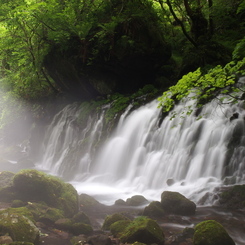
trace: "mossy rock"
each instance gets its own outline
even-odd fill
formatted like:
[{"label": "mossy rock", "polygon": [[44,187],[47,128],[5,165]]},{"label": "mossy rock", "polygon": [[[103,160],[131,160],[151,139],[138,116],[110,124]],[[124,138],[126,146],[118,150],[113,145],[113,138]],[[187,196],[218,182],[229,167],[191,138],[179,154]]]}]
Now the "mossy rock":
[{"label": "mossy rock", "polygon": [[126,228],[131,222],[130,220],[120,220],[116,222],[114,222],[114,223],[110,225],[110,230],[113,235],[113,236],[118,237],[120,237],[122,235]]},{"label": "mossy rock", "polygon": [[89,218],[84,212],[80,212],[76,214],[75,214],[72,219],[75,223],[78,222],[78,223],[82,223],[90,225],[91,223]]},{"label": "mossy rock", "polygon": [[114,205],[123,206],[127,205],[126,204],[126,202],[124,200],[120,199],[119,199],[115,201]]},{"label": "mossy rock", "polygon": [[0,172],[0,188],[7,187],[7,186],[11,186],[13,182],[13,178],[15,174],[11,172],[7,171],[2,171],[4,172]]},{"label": "mossy rock", "polygon": [[80,194],[79,197],[79,205],[82,206],[91,206],[100,205],[100,203],[94,198],[86,194]]},{"label": "mossy rock", "polygon": [[93,229],[91,225],[86,224],[82,223],[74,223],[73,225],[72,223],[71,231],[74,235],[78,235],[82,234],[87,235],[91,235],[93,233]]},{"label": "mossy rock", "polygon": [[219,200],[221,205],[232,209],[241,209],[245,208],[245,185],[236,185],[222,192],[220,196],[220,200]]},{"label": "mossy rock", "polygon": [[14,176],[13,183],[14,188],[20,200],[24,201],[37,202],[44,201],[47,205],[63,210],[65,216],[70,217],[77,213],[78,209],[78,196],[77,192],[74,187],[70,184],[64,182],[57,178],[43,173],[36,170],[22,170]]},{"label": "mossy rock", "polygon": [[35,219],[32,212],[26,207],[21,207],[17,208],[8,208],[4,210],[4,211],[8,212],[12,214],[12,213],[27,217],[29,219],[34,223],[35,223]]},{"label": "mossy rock", "polygon": [[222,225],[214,220],[208,220],[200,223],[196,225],[193,238],[193,245],[235,245],[235,243],[229,235]]},{"label": "mossy rock", "polygon": [[148,216],[153,218],[157,218],[162,217],[166,214],[165,213],[161,203],[158,201],[154,201],[149,204],[149,205],[144,208],[143,213],[144,216]]},{"label": "mossy rock", "polygon": [[110,230],[110,226],[114,223],[120,220],[130,220],[127,217],[120,213],[114,213],[116,214],[108,215],[106,218],[102,226],[102,229],[105,230]]},{"label": "mossy rock", "polygon": [[120,238],[120,240],[124,243],[130,243],[139,242],[147,244],[152,244],[154,243],[159,245],[163,245],[164,243],[164,235],[162,230],[155,220],[154,222],[154,220],[144,217],[138,217],[129,224],[126,228],[123,234]]},{"label": "mossy rock", "polygon": [[139,242],[135,242],[131,245],[145,245],[147,244]]},{"label": "mossy rock", "polygon": [[186,197],[179,193],[178,192],[164,191],[161,196],[161,204],[163,208],[166,213],[181,215],[194,215],[196,210],[196,204],[188,199]]},{"label": "mossy rock", "polygon": [[28,242],[36,244],[38,244],[39,238],[39,232],[38,228],[34,225],[32,221],[26,217],[20,214],[16,213],[11,209],[7,210],[4,210],[0,212],[0,234],[9,234],[13,240],[13,241],[20,242]]},{"label": "mossy rock", "polygon": [[61,230],[68,231],[70,232],[72,229],[72,227],[73,223],[71,219],[67,218],[60,218],[62,219],[58,219],[55,223],[55,226],[56,228]]},{"label": "mossy rock", "polygon": [[11,207],[15,208],[22,207],[26,205],[26,203],[21,200],[13,200],[11,204]]},{"label": "mossy rock", "polygon": [[57,220],[63,218],[64,218],[64,214],[62,210],[50,207],[45,204],[37,203],[30,203],[30,201],[26,207],[32,214],[34,218],[35,221],[40,221],[46,223],[53,223]]},{"label": "mossy rock", "polygon": [[129,198],[126,200],[126,204],[129,206],[137,206],[146,205],[144,204],[148,203],[148,201],[144,196],[140,195],[134,195],[136,196],[131,196],[133,197]]}]

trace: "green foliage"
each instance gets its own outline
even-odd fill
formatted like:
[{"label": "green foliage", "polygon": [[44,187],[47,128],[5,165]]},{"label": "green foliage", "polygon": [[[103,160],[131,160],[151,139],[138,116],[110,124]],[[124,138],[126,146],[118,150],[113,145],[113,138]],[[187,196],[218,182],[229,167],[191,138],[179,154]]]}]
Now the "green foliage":
[{"label": "green foliage", "polygon": [[245,37],[239,41],[236,46],[233,52],[232,57],[233,55],[233,60],[241,60],[244,56],[245,58]]},{"label": "green foliage", "polygon": [[[197,106],[201,107],[202,105],[211,100],[218,97],[218,95],[222,94],[230,97],[229,103],[236,103],[239,98],[232,94],[239,91],[237,85],[238,81],[237,77],[244,76],[245,74],[245,58],[237,62],[232,61],[223,67],[219,65],[209,70],[207,73],[203,74],[200,68],[193,72],[191,72],[181,78],[176,85],[170,87],[168,91],[164,92],[162,96],[159,99],[159,107],[162,107],[164,111],[170,111],[176,102],[184,99],[197,100]],[[220,102],[224,101],[224,97],[219,97]]]}]

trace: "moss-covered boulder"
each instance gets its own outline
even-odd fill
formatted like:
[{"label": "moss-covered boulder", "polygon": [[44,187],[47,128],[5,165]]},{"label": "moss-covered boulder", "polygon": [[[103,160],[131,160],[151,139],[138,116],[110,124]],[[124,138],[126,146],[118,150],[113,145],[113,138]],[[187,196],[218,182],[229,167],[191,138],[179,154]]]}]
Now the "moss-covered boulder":
[{"label": "moss-covered boulder", "polygon": [[124,243],[130,243],[139,242],[147,244],[154,244],[163,245],[164,243],[164,235],[162,230],[158,224],[153,220],[142,216],[137,218],[130,223],[125,229],[122,236],[121,235],[120,240]]},{"label": "moss-covered boulder", "polygon": [[37,221],[35,219],[32,212],[26,207],[20,207],[18,208],[8,208],[3,211],[5,211],[10,213],[11,215],[12,213],[27,217],[29,219],[34,223]]},{"label": "moss-covered boulder", "polygon": [[161,204],[163,208],[166,213],[182,215],[191,215],[195,214],[196,208],[196,204],[188,199],[186,197],[179,193],[178,192],[164,191],[161,196]]},{"label": "moss-covered boulder", "polygon": [[193,238],[193,245],[235,245],[235,243],[221,224],[213,220],[208,220],[200,223],[196,225]]},{"label": "moss-covered boulder", "polygon": [[103,226],[102,224],[102,229],[105,230],[109,230],[111,225],[116,222],[120,220],[129,220],[126,216],[120,213],[114,213],[116,214],[108,215],[104,221]]},{"label": "moss-covered boulder", "polygon": [[82,223],[80,222],[76,223],[73,223],[71,228],[71,232],[75,235],[79,235],[82,234],[87,235],[91,235],[93,233],[93,229],[91,225]]},{"label": "moss-covered boulder", "polygon": [[39,242],[39,231],[38,229],[31,220],[24,216],[20,214],[16,213],[12,210],[4,210],[0,212],[0,235],[10,234],[8,235],[14,240],[12,241],[21,242],[29,242],[34,244],[38,244]]},{"label": "moss-covered boulder", "polygon": [[73,216],[72,220],[76,223],[76,222],[81,223],[88,224],[90,225],[91,223],[89,217],[83,212],[79,212]]},{"label": "moss-covered boulder", "polygon": [[14,176],[13,183],[13,187],[16,194],[17,198],[23,201],[36,202],[45,202],[49,206],[57,208],[63,210],[65,216],[70,217],[78,212],[78,196],[77,192],[74,187],[70,184],[64,182],[57,178],[43,173],[36,170],[22,170]]},{"label": "moss-covered boulder", "polygon": [[44,204],[38,203],[33,203],[29,202],[25,207],[16,208],[17,211],[18,209],[21,213],[23,209],[24,210],[28,210],[29,213],[30,211],[35,221],[39,221],[45,223],[51,224],[55,222],[55,221],[59,219],[64,218],[64,214],[62,210],[50,207],[43,203]]},{"label": "moss-covered boulder", "polygon": [[148,203],[148,201],[144,196],[140,195],[136,195],[132,196],[133,197],[127,199],[126,201],[126,205],[131,206],[139,206],[144,205]]},{"label": "moss-covered boulder", "polygon": [[86,194],[83,193],[79,195],[79,205],[82,206],[91,206],[89,207],[99,205],[101,204],[94,198]]},{"label": "moss-covered boulder", "polygon": [[62,219],[58,219],[55,223],[55,225],[54,223],[55,228],[66,231],[70,231],[73,229],[71,228],[73,223],[71,219],[67,218],[60,218]]},{"label": "moss-covered boulder", "polygon": [[219,201],[222,206],[232,209],[241,209],[245,208],[245,185],[237,185],[226,189],[221,192]]},{"label": "moss-covered boulder", "polygon": [[159,218],[165,215],[165,212],[162,206],[162,204],[158,201],[152,201],[149,205],[144,208],[143,213],[144,216],[148,216],[154,218]]},{"label": "moss-covered boulder", "polygon": [[124,231],[125,231],[126,227],[132,222],[129,220],[121,220],[117,221],[110,225],[110,230],[113,236],[118,237],[122,236]]}]

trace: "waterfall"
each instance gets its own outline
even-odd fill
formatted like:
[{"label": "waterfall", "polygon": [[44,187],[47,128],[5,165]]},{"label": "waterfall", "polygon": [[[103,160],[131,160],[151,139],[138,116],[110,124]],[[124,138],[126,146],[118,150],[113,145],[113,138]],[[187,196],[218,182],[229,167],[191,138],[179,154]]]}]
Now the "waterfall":
[{"label": "waterfall", "polygon": [[[71,183],[81,192],[95,195],[103,199],[109,196],[113,199],[128,197],[134,194],[142,194],[151,199],[159,199],[161,192],[165,190],[178,191],[198,203],[207,193],[211,193],[218,186],[225,184],[245,183],[244,170],[244,160],[245,154],[244,139],[244,113],[242,108],[237,105],[219,105],[215,100],[206,105],[202,110],[201,116],[196,116],[194,111],[191,115],[185,115],[184,108],[189,108],[194,103],[190,101],[183,104],[176,105],[174,111],[178,114],[172,118],[170,113],[161,123],[161,111],[157,106],[159,102],[155,100],[131,112],[131,105],[121,117],[115,130],[108,136],[106,141],[99,147],[95,148],[95,144],[100,139],[104,125],[104,114],[105,108],[93,119],[89,117],[85,128],[81,129],[74,122],[80,112],[75,106],[68,106],[55,117],[47,132],[45,143],[45,153],[43,159],[39,162],[38,167],[61,176],[68,171],[71,178]],[[66,157],[69,152],[76,154],[69,161]],[[87,139],[86,150],[80,143]],[[211,200],[207,199],[202,202],[207,205]]]}]

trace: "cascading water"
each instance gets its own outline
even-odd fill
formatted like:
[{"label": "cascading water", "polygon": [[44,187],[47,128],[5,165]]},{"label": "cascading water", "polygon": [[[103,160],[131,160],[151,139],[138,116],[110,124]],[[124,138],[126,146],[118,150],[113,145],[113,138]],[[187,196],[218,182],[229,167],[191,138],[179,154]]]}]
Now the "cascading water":
[{"label": "cascading water", "polygon": [[[96,152],[94,146],[100,137],[103,126],[103,112],[92,121],[90,117],[86,127],[79,131],[74,121],[79,113],[76,107],[67,107],[56,116],[47,133],[45,154],[38,167],[49,171],[54,174],[61,175],[68,171],[72,177],[71,183],[81,192],[97,196],[100,201],[107,202],[102,198],[110,198],[109,203],[119,198],[129,197],[133,194],[143,194],[149,199],[159,199],[161,192],[165,190],[178,191],[198,203],[202,199],[203,204],[210,204],[211,200],[202,198],[207,192],[211,192],[216,187],[222,184],[225,175],[227,176],[226,181],[236,183],[243,183],[245,179],[244,174],[244,164],[245,148],[242,143],[244,139],[244,111],[238,106],[219,106],[215,100],[206,105],[202,111],[202,117],[193,114],[183,117],[183,108],[191,106],[191,102],[177,105],[174,110],[178,115],[171,120],[171,115],[167,116],[160,124],[160,111],[157,100],[130,112],[130,106],[122,116],[115,131]],[[79,154],[73,150],[79,148],[85,140],[89,141],[85,150],[82,146]],[[71,161],[65,157],[73,152],[77,156]],[[233,114],[237,116],[232,120]]]}]

